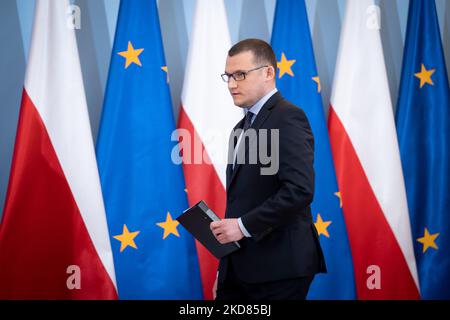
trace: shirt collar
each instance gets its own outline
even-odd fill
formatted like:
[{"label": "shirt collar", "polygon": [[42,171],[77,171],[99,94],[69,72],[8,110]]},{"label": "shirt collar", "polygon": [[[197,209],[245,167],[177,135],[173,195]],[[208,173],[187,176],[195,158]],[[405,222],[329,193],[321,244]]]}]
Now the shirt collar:
[{"label": "shirt collar", "polygon": [[255,116],[253,116],[253,121],[256,117],[256,116],[264,105],[270,98],[271,97],[278,91],[277,88],[275,88],[263,97],[255,104],[250,108],[245,108],[245,113],[249,112],[249,111],[253,113]]}]

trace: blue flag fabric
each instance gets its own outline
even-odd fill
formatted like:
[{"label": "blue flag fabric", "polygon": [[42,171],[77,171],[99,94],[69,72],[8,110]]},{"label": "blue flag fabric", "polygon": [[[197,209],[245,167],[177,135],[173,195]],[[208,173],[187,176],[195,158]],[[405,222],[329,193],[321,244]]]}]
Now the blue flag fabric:
[{"label": "blue flag fabric", "polygon": [[277,87],[284,97],[304,110],[310,122],[315,139],[315,159],[316,187],[312,209],[313,216],[325,257],[328,273],[316,275],[309,292],[308,299],[356,299],[356,294],[351,253],[341,206],[340,195],[338,190],[320,91],[321,87],[316,68],[307,14],[304,0],[277,0],[272,36],[272,46],[277,57],[278,67]]},{"label": "blue flag fabric", "polygon": [[419,277],[421,296],[425,299],[450,299],[450,100],[449,85],[441,42],[439,25],[434,0],[411,0],[409,7],[409,13],[400,90],[396,114],[397,131],[405,181],[414,247]]},{"label": "blue flag fabric", "polygon": [[182,169],[171,161],[171,152],[177,141],[171,141],[171,135],[175,127],[170,95],[156,0],[121,1],[97,145],[97,157],[113,252],[119,299],[202,299],[202,293],[197,254],[193,238],[174,219],[188,207],[185,191]]}]

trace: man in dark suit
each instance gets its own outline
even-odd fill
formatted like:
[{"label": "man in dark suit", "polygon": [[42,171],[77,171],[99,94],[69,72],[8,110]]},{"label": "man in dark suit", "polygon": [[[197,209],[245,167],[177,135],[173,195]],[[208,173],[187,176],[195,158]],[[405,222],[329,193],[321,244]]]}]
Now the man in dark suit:
[{"label": "man in dark suit", "polygon": [[[236,44],[229,50],[223,79],[227,83],[235,105],[244,109],[246,114],[233,130],[230,141],[227,171],[227,206],[224,220],[211,223],[211,229],[218,241],[224,243],[239,241],[241,249],[221,259],[219,266],[216,300],[236,299],[258,300],[263,299],[305,299],[315,274],[326,271],[325,262],[313,221],[310,208],[314,192],[314,139],[309,123],[303,110],[287,101],[277,91],[275,82],[277,62],[272,48],[264,40],[248,39]],[[268,167],[267,161],[261,161],[260,150],[268,150],[273,163]]]}]

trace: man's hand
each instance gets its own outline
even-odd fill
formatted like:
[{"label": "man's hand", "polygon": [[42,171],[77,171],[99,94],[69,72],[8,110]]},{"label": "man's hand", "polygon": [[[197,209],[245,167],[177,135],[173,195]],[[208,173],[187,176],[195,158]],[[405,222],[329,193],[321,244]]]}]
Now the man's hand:
[{"label": "man's hand", "polygon": [[224,219],[220,221],[215,221],[210,224],[210,227],[213,233],[216,238],[221,244],[225,244],[230,242],[237,241],[241,240],[244,236],[240,228],[238,223],[238,219]]}]

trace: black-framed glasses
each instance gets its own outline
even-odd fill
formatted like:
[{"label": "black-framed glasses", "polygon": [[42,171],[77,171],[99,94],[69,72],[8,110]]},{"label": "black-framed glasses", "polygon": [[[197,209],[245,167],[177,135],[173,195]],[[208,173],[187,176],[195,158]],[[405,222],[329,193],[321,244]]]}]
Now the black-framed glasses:
[{"label": "black-framed glasses", "polygon": [[258,70],[265,67],[268,67],[268,65],[264,65],[245,71],[239,71],[231,74],[225,73],[221,75],[222,80],[227,83],[229,82],[230,78],[232,78],[236,81],[241,81],[245,80],[247,74],[253,71]]}]

